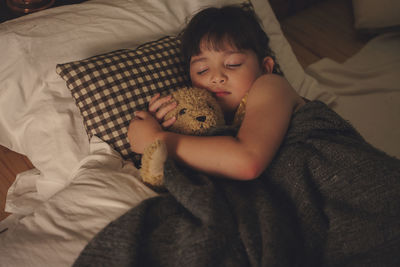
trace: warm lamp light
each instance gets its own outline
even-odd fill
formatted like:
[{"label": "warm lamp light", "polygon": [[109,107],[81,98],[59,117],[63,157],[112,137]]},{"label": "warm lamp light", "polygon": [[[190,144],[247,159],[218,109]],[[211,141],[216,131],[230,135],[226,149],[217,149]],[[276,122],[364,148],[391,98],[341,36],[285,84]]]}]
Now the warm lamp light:
[{"label": "warm lamp light", "polygon": [[29,13],[41,10],[49,7],[54,4],[55,0],[7,0],[7,6],[13,11],[17,13]]}]

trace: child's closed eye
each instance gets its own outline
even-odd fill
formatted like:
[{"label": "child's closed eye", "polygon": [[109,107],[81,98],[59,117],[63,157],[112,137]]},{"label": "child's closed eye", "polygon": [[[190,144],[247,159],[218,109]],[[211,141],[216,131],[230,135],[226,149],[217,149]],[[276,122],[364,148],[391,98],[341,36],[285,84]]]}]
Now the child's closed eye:
[{"label": "child's closed eye", "polygon": [[226,66],[229,68],[234,68],[239,67],[243,64],[239,63],[237,64],[227,64]]},{"label": "child's closed eye", "polygon": [[196,72],[198,73],[196,74],[200,75],[204,74],[208,69],[204,69]]}]

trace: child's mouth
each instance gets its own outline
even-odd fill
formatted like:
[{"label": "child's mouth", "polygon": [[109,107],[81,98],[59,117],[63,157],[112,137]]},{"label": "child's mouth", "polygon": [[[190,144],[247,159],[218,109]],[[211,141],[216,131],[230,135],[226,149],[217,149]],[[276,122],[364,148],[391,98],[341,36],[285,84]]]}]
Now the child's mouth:
[{"label": "child's mouth", "polygon": [[214,94],[218,97],[222,97],[227,95],[231,93],[224,91],[220,91],[222,92],[217,92]]}]

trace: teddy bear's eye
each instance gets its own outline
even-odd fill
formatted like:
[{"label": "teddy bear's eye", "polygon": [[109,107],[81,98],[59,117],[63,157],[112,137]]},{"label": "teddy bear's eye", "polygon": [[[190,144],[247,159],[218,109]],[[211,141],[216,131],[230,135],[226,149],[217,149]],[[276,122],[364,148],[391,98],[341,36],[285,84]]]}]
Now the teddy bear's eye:
[{"label": "teddy bear's eye", "polygon": [[179,112],[179,115],[181,115],[185,114],[187,109],[186,108],[182,108]]},{"label": "teddy bear's eye", "polygon": [[208,107],[212,110],[214,110],[214,107],[209,103],[207,103]]}]

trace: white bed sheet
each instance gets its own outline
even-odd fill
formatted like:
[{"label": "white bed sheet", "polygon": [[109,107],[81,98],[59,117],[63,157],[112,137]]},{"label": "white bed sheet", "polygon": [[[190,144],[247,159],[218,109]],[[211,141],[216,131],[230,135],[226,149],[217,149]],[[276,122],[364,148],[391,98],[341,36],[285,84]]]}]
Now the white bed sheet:
[{"label": "white bed sheet", "polygon": [[118,153],[111,149],[109,145],[94,136],[90,144],[90,154],[81,161],[71,176],[71,184],[51,197],[48,201],[38,204],[34,212],[28,216],[12,215],[0,223],[0,267],[37,266],[71,266],[81,251],[91,238],[111,221],[123,214],[143,200],[158,195],[146,186],[138,178],[138,171],[131,162],[124,161]]},{"label": "white bed sheet", "polygon": [[[16,186],[21,186],[19,191],[17,187],[13,192],[20,192],[19,198],[24,196],[21,192],[37,193],[36,201],[45,200],[69,184],[70,172],[88,152],[88,141],[79,112],[64,82],[55,72],[55,64],[78,60],[117,49],[135,47],[142,43],[179,32],[188,17],[203,7],[211,5],[221,5],[242,2],[241,0],[93,0],[77,5],[63,6],[42,11],[0,24],[0,57],[3,61],[0,65],[0,144],[27,156],[39,171],[22,174]],[[252,0],[254,7],[271,39],[271,45],[288,80],[301,94],[312,99],[317,98],[330,103],[336,96],[320,89],[316,80],[305,74],[295,57],[267,1],[263,0]],[[15,204],[10,212],[22,212],[26,214],[32,211],[26,207],[18,209],[16,195],[14,195]],[[24,183],[30,179],[36,183]]]},{"label": "white bed sheet", "polygon": [[310,66],[306,70],[307,73],[317,79],[322,87],[333,92],[338,96],[332,106],[333,109],[350,122],[361,134],[368,142],[392,156],[400,158],[400,31],[381,35],[371,40],[355,55],[348,59],[345,63],[341,64],[329,59],[324,59]]}]

